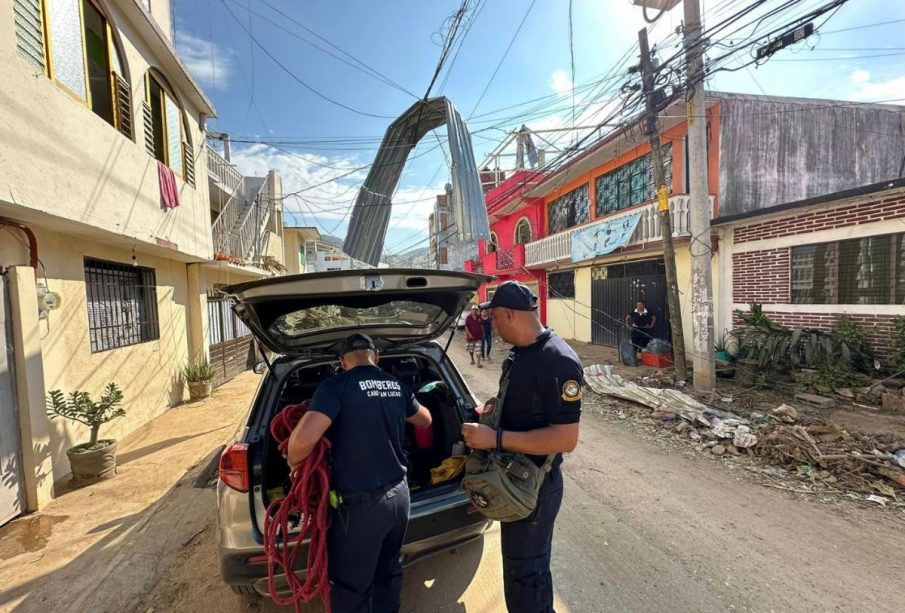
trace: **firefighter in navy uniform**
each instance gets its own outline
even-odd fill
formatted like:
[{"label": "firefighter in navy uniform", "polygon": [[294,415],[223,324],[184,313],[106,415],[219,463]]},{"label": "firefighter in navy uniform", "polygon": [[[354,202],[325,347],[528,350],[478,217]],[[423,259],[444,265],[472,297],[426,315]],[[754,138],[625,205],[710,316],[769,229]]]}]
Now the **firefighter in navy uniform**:
[{"label": "firefighter in navy uniform", "polygon": [[554,524],[562,502],[563,482],[561,471],[562,453],[573,451],[578,442],[583,376],[581,364],[573,349],[551,330],[542,326],[537,313],[537,299],[526,285],[514,281],[501,284],[490,302],[479,306],[492,309],[494,323],[501,338],[514,347],[503,364],[504,373],[509,370],[509,385],[503,401],[500,429],[496,431],[487,426],[471,423],[463,425],[463,437],[470,448],[487,450],[494,449],[527,454],[539,467],[551,453],[557,455],[553,468],[546,476],[538,496],[538,504],[532,515],[523,520],[501,524],[501,534],[505,599],[509,613],[545,613],[553,611],[553,588],[550,567]]},{"label": "firefighter in navy uniform", "polygon": [[322,383],[315,393],[310,407],[290,436],[287,458],[292,468],[308,456],[322,436],[326,435],[332,444],[332,483],[339,500],[328,535],[328,574],[331,585],[331,606],[334,613],[361,612],[387,613],[399,610],[402,582],[400,555],[408,521],[410,502],[403,445],[405,421],[422,428],[431,424],[431,416],[427,409],[419,404],[411,390],[377,366],[379,356],[371,339],[364,334],[352,334],[343,341],[340,362],[343,372]]}]

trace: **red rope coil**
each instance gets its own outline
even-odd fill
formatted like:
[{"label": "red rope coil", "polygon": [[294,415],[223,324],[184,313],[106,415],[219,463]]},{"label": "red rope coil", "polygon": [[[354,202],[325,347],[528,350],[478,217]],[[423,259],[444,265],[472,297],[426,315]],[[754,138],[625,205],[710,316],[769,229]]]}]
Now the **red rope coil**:
[{"label": "red rope coil", "polygon": [[[264,548],[268,558],[268,585],[272,600],[281,605],[294,605],[297,613],[301,603],[306,603],[318,596],[322,599],[327,613],[330,613],[330,586],[328,576],[327,532],[330,525],[329,493],[330,489],[328,456],[331,445],[327,438],[321,438],[310,455],[291,472],[291,487],[286,497],[271,502],[266,513],[264,525]],[[285,458],[291,433],[309,407],[309,402],[288,405],[272,420],[270,428],[279,450]],[[302,543],[310,538],[307,555],[305,580],[301,581],[294,571]],[[288,597],[278,596],[275,586],[275,574],[284,573],[291,593]],[[298,532],[291,535],[291,526],[298,524]]]}]

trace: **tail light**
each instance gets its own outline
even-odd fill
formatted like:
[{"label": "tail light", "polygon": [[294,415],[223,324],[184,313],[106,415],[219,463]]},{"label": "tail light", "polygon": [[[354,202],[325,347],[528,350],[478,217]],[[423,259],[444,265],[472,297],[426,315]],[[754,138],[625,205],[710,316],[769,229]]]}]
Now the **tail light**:
[{"label": "tail light", "polygon": [[240,492],[249,492],[249,486],[248,453],[248,445],[244,443],[234,443],[226,448],[222,454],[220,459],[219,470],[219,479],[226,485],[231,488]]}]

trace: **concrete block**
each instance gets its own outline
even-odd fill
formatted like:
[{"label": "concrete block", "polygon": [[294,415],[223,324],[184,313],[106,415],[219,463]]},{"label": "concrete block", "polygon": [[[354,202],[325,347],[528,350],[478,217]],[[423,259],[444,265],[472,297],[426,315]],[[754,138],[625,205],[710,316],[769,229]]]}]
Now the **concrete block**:
[{"label": "concrete block", "polygon": [[836,406],[836,401],[830,398],[808,393],[799,393],[795,395],[796,399],[820,408],[824,408],[828,409]]},{"label": "concrete block", "polygon": [[894,393],[886,392],[882,394],[882,408],[885,412],[897,414],[905,414],[905,397],[900,393]]}]

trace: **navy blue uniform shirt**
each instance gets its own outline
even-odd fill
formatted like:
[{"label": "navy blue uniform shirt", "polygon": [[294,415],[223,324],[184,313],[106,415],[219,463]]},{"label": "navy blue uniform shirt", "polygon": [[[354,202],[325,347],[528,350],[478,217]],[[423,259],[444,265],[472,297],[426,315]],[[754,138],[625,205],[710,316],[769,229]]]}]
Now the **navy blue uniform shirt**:
[{"label": "navy blue uniform shirt", "polygon": [[343,372],[322,383],[314,394],[310,409],[322,413],[333,421],[325,436],[332,442],[332,465],[334,485],[339,492],[347,494],[367,491],[398,482],[406,475],[406,463],[403,448],[405,420],[417,412],[419,404],[411,390],[377,366],[364,365]]},{"label": "navy blue uniform shirt", "polygon": [[[550,329],[545,329],[530,346],[513,348],[503,365],[504,372],[509,369],[509,384],[504,401],[501,420],[501,428],[508,431],[523,432],[554,425],[576,423],[580,420],[583,373],[579,358],[572,348]],[[543,463],[545,456],[530,456],[539,465]]]}]

